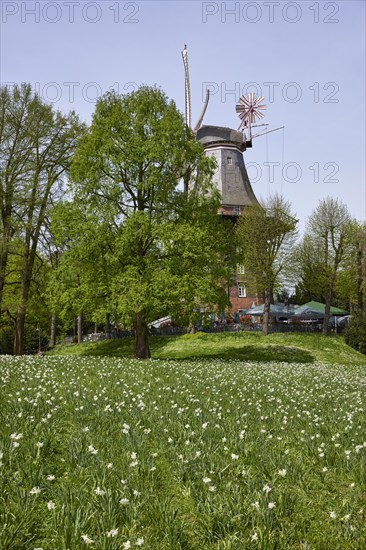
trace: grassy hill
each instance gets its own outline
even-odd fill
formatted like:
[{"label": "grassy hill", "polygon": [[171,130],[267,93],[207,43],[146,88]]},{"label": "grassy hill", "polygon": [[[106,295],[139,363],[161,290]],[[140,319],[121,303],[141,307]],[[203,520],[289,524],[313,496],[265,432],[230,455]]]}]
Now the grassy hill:
[{"label": "grassy hill", "polygon": [[[248,361],[270,361],[306,363],[313,363],[319,361],[332,364],[358,365],[366,365],[366,357],[345,344],[343,337],[325,337],[319,334],[281,333],[274,334],[264,337],[258,333],[241,332],[237,333],[207,334],[203,333],[172,337],[151,337],[150,342],[152,357],[156,359],[183,359],[200,358],[233,359]],[[124,338],[123,339],[109,340],[99,342],[68,345],[59,345],[48,354],[57,355],[104,356],[115,357],[133,357],[133,338]]]}]

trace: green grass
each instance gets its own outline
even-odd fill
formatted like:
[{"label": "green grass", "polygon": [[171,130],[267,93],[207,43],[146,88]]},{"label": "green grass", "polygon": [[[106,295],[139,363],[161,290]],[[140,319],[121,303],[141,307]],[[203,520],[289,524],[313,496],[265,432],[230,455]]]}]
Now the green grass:
[{"label": "green grass", "polygon": [[[273,549],[341,550],[364,549],[366,537],[366,365],[325,364],[319,362],[269,361],[269,356],[286,347],[282,336],[272,336],[265,341],[256,335],[216,336],[153,340],[165,354],[223,354],[223,358],[138,361],[127,358],[64,356],[28,357],[0,357],[0,550],[81,550],[87,547],[103,550],[147,549],[152,550],[216,550]],[[292,337],[290,347],[298,351],[306,340],[306,350],[313,361],[316,353],[328,359],[348,351],[340,339]],[[264,361],[245,361],[224,357],[237,341],[238,351],[252,349],[266,357]]]},{"label": "green grass", "polygon": [[[323,362],[333,364],[341,363],[345,365],[360,364],[366,365],[366,357],[345,344],[343,338],[334,336],[324,337],[319,334],[281,333],[271,334],[265,337],[258,333],[241,332],[237,333],[207,334],[203,333],[173,337],[151,337],[150,342],[152,357],[158,359],[190,359],[195,358],[228,359],[238,359],[246,361],[273,361],[306,363]],[[49,353],[55,355],[106,356],[111,357],[133,357],[133,338],[125,338],[91,343],[85,343],[78,345],[59,345]]]}]

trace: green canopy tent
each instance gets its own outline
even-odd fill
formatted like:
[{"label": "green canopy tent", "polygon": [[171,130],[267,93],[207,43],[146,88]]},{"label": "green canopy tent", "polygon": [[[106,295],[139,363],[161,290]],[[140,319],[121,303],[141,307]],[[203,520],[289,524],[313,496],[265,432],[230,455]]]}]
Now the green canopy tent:
[{"label": "green canopy tent", "polygon": [[[293,316],[301,318],[302,316],[308,318],[312,315],[317,318],[324,316],[325,312],[325,305],[319,302],[313,301],[309,302],[297,307]],[[331,306],[330,312],[332,316],[343,316],[349,314],[346,310]]]}]

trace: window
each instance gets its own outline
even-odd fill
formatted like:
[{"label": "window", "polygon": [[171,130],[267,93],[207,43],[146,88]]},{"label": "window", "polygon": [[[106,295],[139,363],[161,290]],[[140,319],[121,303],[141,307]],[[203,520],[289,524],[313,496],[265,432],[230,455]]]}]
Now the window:
[{"label": "window", "polygon": [[238,288],[238,297],[246,297],[247,293],[246,292],[246,287],[242,285],[239,285]]},{"label": "window", "polygon": [[233,164],[232,159],[232,157],[227,157],[227,163],[228,165],[232,165]]},{"label": "window", "polygon": [[239,206],[235,206],[233,209],[233,211],[234,215],[238,215],[238,217],[241,213],[241,207]]},{"label": "window", "polygon": [[245,274],[245,270],[244,265],[240,264],[237,264],[237,273],[239,274],[243,274],[241,275]]}]

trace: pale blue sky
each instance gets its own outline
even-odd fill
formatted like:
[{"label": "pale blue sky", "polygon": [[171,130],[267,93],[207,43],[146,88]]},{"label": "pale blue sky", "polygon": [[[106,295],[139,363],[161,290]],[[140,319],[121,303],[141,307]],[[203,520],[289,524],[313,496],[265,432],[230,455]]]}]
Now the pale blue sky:
[{"label": "pale blue sky", "polygon": [[184,110],[184,72],[181,57],[183,45],[188,44],[192,95],[193,123],[200,113],[205,83],[209,83],[212,93],[204,122],[237,128],[240,122],[234,110],[239,94],[252,89],[247,85],[252,82],[262,94],[268,107],[265,119],[271,129],[284,125],[286,129],[255,139],[253,148],[244,154],[254,190],[258,197],[265,197],[270,192],[282,192],[291,202],[303,228],[307,217],[323,197],[330,195],[338,197],[346,203],[352,215],[362,221],[366,216],[365,151],[365,3],[361,1],[314,2],[258,1],[251,2],[151,1],[126,2],[122,1],[1,1],[1,37],[0,78],[2,82],[29,82],[64,112],[74,108],[85,120],[90,121],[95,96],[111,87],[126,92],[141,84],[157,84]]}]

